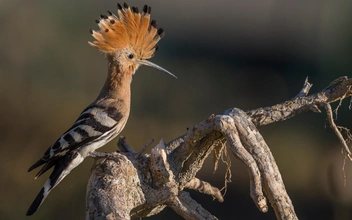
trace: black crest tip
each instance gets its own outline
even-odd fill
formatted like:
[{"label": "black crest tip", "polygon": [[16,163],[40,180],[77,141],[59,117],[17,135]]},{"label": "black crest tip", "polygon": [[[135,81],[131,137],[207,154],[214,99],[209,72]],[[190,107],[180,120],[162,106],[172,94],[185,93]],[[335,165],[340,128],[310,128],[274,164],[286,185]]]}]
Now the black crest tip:
[{"label": "black crest tip", "polygon": [[154,20],[152,20],[150,25],[154,27],[155,28],[157,28],[157,22]]},{"label": "black crest tip", "polygon": [[155,53],[159,48],[157,44],[156,44],[154,48],[155,48]]},{"label": "black crest tip", "polygon": [[129,8],[128,4],[125,2],[124,1],[123,5],[125,9]]},{"label": "black crest tip", "polygon": [[164,29],[163,28],[159,28],[157,32],[157,34],[161,37],[159,38],[163,38],[165,35]]},{"label": "black crest tip", "polygon": [[109,17],[107,16],[103,14],[102,14],[99,16],[103,19],[107,19]]},{"label": "black crest tip", "polygon": [[93,30],[91,28],[89,31],[90,34],[93,34]]},{"label": "black crest tip", "polygon": [[97,24],[100,23],[100,22],[97,18],[95,21]]},{"label": "black crest tip", "polygon": [[151,7],[149,5],[148,10],[148,14],[151,14]]},{"label": "black crest tip", "polygon": [[118,10],[122,10],[122,6],[118,3],[117,4]]},{"label": "black crest tip", "polygon": [[113,12],[107,11],[110,16],[114,15],[111,13]]},{"label": "black crest tip", "polygon": [[144,13],[147,13],[148,11],[148,6],[146,5],[144,5],[143,10]]},{"label": "black crest tip", "polygon": [[133,13],[139,13],[139,11],[138,7],[133,7],[131,8]]}]

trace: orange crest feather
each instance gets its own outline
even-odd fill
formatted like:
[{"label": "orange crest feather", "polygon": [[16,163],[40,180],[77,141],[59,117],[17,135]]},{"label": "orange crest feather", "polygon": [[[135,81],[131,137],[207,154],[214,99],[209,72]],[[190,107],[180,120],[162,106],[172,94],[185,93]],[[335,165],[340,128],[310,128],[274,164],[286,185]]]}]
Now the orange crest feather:
[{"label": "orange crest feather", "polygon": [[91,45],[96,47],[101,51],[107,53],[116,53],[116,52],[127,48],[133,50],[137,58],[142,59],[148,59],[152,57],[157,48],[157,42],[164,36],[164,32],[162,28],[158,29],[154,20],[150,21],[150,17],[151,7],[145,5],[141,14],[137,7],[130,7],[124,2],[123,7],[118,3],[118,17],[110,12],[109,11],[109,16],[103,15],[100,16],[100,20],[96,20],[100,29],[99,31],[91,31],[92,36],[96,39],[92,42],[87,42]]}]

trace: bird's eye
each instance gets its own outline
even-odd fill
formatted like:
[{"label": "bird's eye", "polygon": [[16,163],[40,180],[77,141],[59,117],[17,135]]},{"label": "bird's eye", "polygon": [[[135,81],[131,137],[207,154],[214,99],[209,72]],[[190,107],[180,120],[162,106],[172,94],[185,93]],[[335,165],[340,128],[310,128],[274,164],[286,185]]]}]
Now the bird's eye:
[{"label": "bird's eye", "polygon": [[133,54],[129,54],[128,57],[129,59],[133,59],[134,57],[134,55]]}]

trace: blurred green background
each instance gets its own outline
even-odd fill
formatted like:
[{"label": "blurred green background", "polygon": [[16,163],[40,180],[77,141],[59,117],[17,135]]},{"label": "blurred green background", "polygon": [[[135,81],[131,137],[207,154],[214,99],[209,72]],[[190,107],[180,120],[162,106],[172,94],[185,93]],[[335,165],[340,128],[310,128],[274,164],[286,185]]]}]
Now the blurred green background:
[{"label": "blurred green background", "polygon": [[[220,113],[231,107],[238,107],[244,110],[272,105],[291,98],[297,94],[307,75],[313,85],[312,92],[320,91],[338,76],[351,75],[352,65],[352,2],[347,0],[328,1],[318,0],[281,1],[277,0],[163,1],[152,0],[132,1],[126,3],[140,8],[145,4],[152,5],[152,16],[166,32],[166,36],[159,44],[159,49],[152,61],[167,69],[178,76],[177,80],[159,71],[146,67],[140,67],[132,82],[132,102],[130,119],[121,135],[127,136],[128,143],[138,151],[151,137],[158,141],[161,137],[167,142],[186,132],[186,128],[198,123],[213,113]],[[75,120],[83,108],[96,98],[106,77],[107,63],[102,54],[86,43],[91,39],[89,28],[98,29],[94,21],[107,10],[116,12],[116,0],[82,1],[41,1],[0,0],[0,112],[1,116],[0,131],[1,136],[0,153],[1,168],[0,189],[0,219],[25,219],[26,210],[41,188],[47,176],[34,181],[35,172],[27,173],[28,169],[44,152]],[[300,219],[352,219],[352,176],[351,162],[346,162],[347,185],[343,186],[343,157],[340,145],[326,121],[325,113],[305,113],[287,121],[273,124],[260,128],[277,161],[289,194]],[[65,179],[50,195],[32,219],[85,219],[85,191],[93,160],[88,158]],[[242,164],[232,156],[232,179],[223,204],[213,201],[211,197],[192,192],[192,196],[211,212],[221,219],[275,219],[272,208],[267,214],[260,213],[250,198],[247,172]],[[213,174],[210,158],[198,176],[221,188],[224,184],[224,167]],[[352,128],[351,115],[347,100],[340,109],[337,123]],[[182,219],[169,208],[151,219]],[[105,151],[116,151],[116,139],[100,150]]]}]

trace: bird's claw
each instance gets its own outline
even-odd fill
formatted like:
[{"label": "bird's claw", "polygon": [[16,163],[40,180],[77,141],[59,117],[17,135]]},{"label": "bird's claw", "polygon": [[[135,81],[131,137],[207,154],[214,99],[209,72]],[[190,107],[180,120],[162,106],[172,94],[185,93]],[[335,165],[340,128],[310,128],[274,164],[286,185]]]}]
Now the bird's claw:
[{"label": "bird's claw", "polygon": [[[99,152],[94,152],[96,151],[89,153],[89,156],[93,158],[94,158],[94,163],[91,169],[91,171],[92,171],[98,166],[104,163],[108,158],[112,156],[111,153]],[[103,159],[101,160],[100,160],[99,159]],[[98,162],[98,160],[100,161]]]}]

